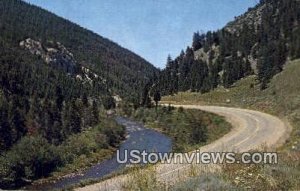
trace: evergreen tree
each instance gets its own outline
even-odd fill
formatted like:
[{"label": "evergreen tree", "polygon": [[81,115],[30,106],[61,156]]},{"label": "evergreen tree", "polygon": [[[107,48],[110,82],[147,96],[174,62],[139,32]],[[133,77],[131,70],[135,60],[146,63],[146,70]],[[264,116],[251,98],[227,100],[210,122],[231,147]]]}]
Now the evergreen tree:
[{"label": "evergreen tree", "polygon": [[97,102],[94,100],[93,99],[92,108],[92,125],[95,125],[99,123],[99,110]]},{"label": "evergreen tree", "polygon": [[0,107],[0,152],[9,148],[13,143],[12,131],[9,123],[8,114],[8,105],[5,101]]},{"label": "evergreen tree", "polygon": [[85,107],[88,107],[89,105],[88,98],[86,93],[84,93],[82,97],[82,102]]},{"label": "evergreen tree", "polygon": [[198,50],[198,49],[202,48],[202,42],[200,41],[202,41],[199,31],[195,33],[194,32],[192,46],[194,51]]},{"label": "evergreen tree", "polygon": [[79,110],[76,104],[76,101],[74,100],[72,100],[70,107],[70,123],[69,121],[70,127],[68,128],[72,131],[71,132],[77,133],[81,132],[81,118],[79,112]]},{"label": "evergreen tree", "polygon": [[142,100],[141,104],[142,106],[150,108],[152,105],[150,96],[149,92],[151,84],[152,83],[149,83],[145,85],[142,95]]},{"label": "evergreen tree", "polygon": [[103,103],[104,108],[107,110],[112,109],[116,107],[116,104],[114,98],[110,96],[105,96],[102,101]]},{"label": "evergreen tree", "polygon": [[172,64],[173,61],[171,55],[169,54],[167,58],[166,68],[170,68]]},{"label": "evergreen tree", "polygon": [[63,104],[64,99],[62,91],[60,87],[58,85],[56,88],[56,97],[55,95],[56,99],[56,105],[61,112]]},{"label": "evergreen tree", "polygon": [[27,130],[25,126],[25,121],[24,117],[19,109],[16,107],[17,108],[12,108],[11,117],[10,125],[12,129],[14,135],[13,137],[15,143],[19,139],[26,134]]},{"label": "evergreen tree", "polygon": [[155,102],[156,106],[156,110],[157,109],[158,103],[161,99],[161,96],[159,91],[156,91],[154,94],[154,98],[153,98]]}]

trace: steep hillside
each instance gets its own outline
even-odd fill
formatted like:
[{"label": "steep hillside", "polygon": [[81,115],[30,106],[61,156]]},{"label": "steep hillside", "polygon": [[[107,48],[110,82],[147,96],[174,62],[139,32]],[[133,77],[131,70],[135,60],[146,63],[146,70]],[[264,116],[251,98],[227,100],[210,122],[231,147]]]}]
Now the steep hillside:
[{"label": "steep hillside", "polygon": [[[30,5],[20,0],[0,0],[0,189],[16,187],[48,175],[59,168],[67,167],[72,172],[80,167],[98,162],[111,155],[113,151],[124,137],[124,129],[116,124],[113,120],[104,115],[105,110],[115,107],[114,97],[139,102],[139,94],[144,85],[159,72],[156,68],[139,56],[100,36],[75,24],[38,7]],[[89,159],[84,160],[80,159],[81,155]]]},{"label": "steep hillside", "polygon": [[137,93],[140,87],[157,72],[156,68],[139,56],[100,36],[73,23],[66,20],[38,7],[30,5],[20,0],[0,0],[0,7],[1,11],[0,16],[0,34],[1,32],[0,42],[11,45],[18,48],[20,42],[29,38],[33,40],[38,41],[42,44],[53,43],[58,43],[65,47],[74,57],[80,67],[82,66],[94,71],[105,80],[112,93],[120,94],[122,97]]},{"label": "steep hillside", "polygon": [[[40,8],[28,4],[20,0],[0,0],[0,86],[1,93],[0,102],[1,121],[0,128],[1,133],[0,150],[5,150],[9,148],[25,135],[38,133],[43,135],[49,142],[57,144],[62,142],[69,134],[80,132],[86,128],[98,123],[97,111],[104,106],[107,110],[115,105],[112,96],[118,95],[124,99],[138,100],[140,91],[147,82],[157,73],[157,69],[139,56],[96,34]],[[69,116],[71,110],[73,115]]]},{"label": "steep hillside", "polygon": [[[233,106],[263,111],[277,116],[289,122],[292,127],[292,131],[284,146],[278,149],[279,157],[279,163],[274,165],[264,164],[249,165],[242,164],[228,165],[224,167],[223,174],[212,174],[211,177],[220,179],[221,183],[225,180],[226,184],[232,184],[242,190],[250,188],[254,190],[299,190],[300,186],[299,183],[300,165],[299,161],[300,141],[300,66],[300,59],[287,62],[284,67],[282,72],[275,75],[270,81],[267,88],[262,91],[258,82],[257,76],[252,75],[235,82],[233,86],[227,89],[219,87],[205,94],[183,92],[173,96],[167,96],[163,98],[164,103],[197,104],[206,105],[223,105],[233,107]],[[193,181],[195,187],[199,186],[199,177],[194,180],[184,183],[177,183],[182,187],[190,187]],[[268,176],[262,177],[263,174]]]},{"label": "steep hillside", "polygon": [[255,75],[248,76],[234,83],[232,87],[226,89],[222,87],[218,87],[212,91],[203,94],[183,92],[176,95],[163,97],[162,101],[166,103],[174,103],[219,105],[240,107],[253,109],[263,111],[289,120],[290,123],[293,127],[293,131],[287,145],[291,149],[299,151],[300,147],[299,141],[300,137],[300,83],[299,85],[300,77],[300,59],[287,62],[284,67],[282,72],[275,75],[270,81],[267,88],[263,90],[260,89],[259,81]]},{"label": "steep hillside", "polygon": [[223,29],[213,32],[209,31],[205,34],[200,34],[196,32],[193,37],[193,41],[192,48],[189,47],[173,60],[169,58],[165,70],[163,70],[156,85],[156,89],[158,89],[165,95],[176,93],[180,91],[194,91],[203,93],[211,90],[219,86],[229,87],[236,81],[246,76],[254,74],[258,76],[262,89],[266,88],[269,81],[274,75],[282,71],[283,66],[287,59],[295,59],[300,57],[300,29],[299,25],[300,19],[300,2],[293,0],[267,0],[261,2],[253,8],[251,8],[244,14],[238,17],[233,21],[228,23]]}]

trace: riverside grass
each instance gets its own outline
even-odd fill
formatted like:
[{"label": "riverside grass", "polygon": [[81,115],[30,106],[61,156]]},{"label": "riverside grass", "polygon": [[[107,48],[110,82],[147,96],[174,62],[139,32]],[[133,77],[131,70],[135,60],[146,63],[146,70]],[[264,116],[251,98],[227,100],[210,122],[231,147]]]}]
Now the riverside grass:
[{"label": "riverside grass", "polygon": [[211,113],[195,109],[187,109],[161,106],[157,108],[138,108],[137,110],[133,110],[124,114],[129,116],[135,120],[137,120],[145,124],[146,127],[151,128],[163,133],[168,136],[172,139],[173,147],[172,152],[188,152],[197,149],[202,146],[210,143],[218,139],[230,131],[232,125],[226,121],[224,117]]}]

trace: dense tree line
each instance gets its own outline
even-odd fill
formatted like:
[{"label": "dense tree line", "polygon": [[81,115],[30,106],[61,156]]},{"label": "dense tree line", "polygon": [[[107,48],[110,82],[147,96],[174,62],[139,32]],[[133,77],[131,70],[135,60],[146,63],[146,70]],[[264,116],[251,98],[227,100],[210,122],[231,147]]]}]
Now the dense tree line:
[{"label": "dense tree line", "polygon": [[116,147],[124,138],[125,128],[117,124],[114,121],[103,119],[98,126],[83,132],[83,133],[71,135],[59,145],[54,145],[50,143],[42,135],[30,136],[26,136],[23,138],[8,151],[4,153],[0,156],[0,189],[7,189],[18,188],[35,180],[42,177],[46,177],[57,168],[62,167],[79,159],[89,161],[89,158],[93,158],[98,152],[101,157],[97,160],[103,160],[104,153],[112,153],[112,147]]},{"label": "dense tree line", "polygon": [[[10,188],[19,186],[41,177],[46,176],[56,168],[70,163],[81,155],[87,155],[90,153],[117,146],[124,136],[124,128],[118,126],[113,124],[107,123],[107,119],[100,119],[100,110],[104,107],[108,109],[114,106],[114,101],[109,92],[107,92],[105,87],[99,86],[99,83],[85,83],[62,71],[46,65],[42,59],[22,49],[11,47],[0,42],[0,146],[0,188]],[[90,127],[94,127],[92,133],[85,139],[87,131],[92,131]],[[87,147],[92,144],[94,147]],[[98,124],[99,128],[95,128]]]},{"label": "dense tree line", "polygon": [[262,88],[266,87],[266,85],[273,76],[278,73],[282,71],[285,62],[287,58],[294,59],[299,58],[299,51],[300,53],[299,44],[300,32],[299,28],[300,16],[300,2],[291,0],[285,1],[278,1],[272,0],[267,2],[268,3],[262,15],[262,23],[261,28],[258,34],[259,43],[258,64],[258,75],[259,79],[262,83]]},{"label": "dense tree line", "polygon": [[[189,47],[173,60],[168,56],[166,67],[160,74],[159,80],[157,80],[155,88],[161,90],[163,95],[175,94],[179,91],[195,91],[203,93],[215,88],[219,85],[226,87],[230,87],[233,83],[242,78],[256,72],[262,88],[265,88],[270,79],[276,74],[282,70],[283,66],[288,58],[295,59],[300,57],[300,47],[299,43],[300,35],[300,2],[292,0],[268,0],[266,1],[261,1],[256,7],[252,8],[246,13],[227,25],[223,29],[213,32],[209,31],[202,34],[198,32],[194,33],[193,38],[192,48]],[[261,11],[261,17],[255,19],[247,17],[249,15],[255,15],[257,11]]]},{"label": "dense tree line", "polygon": [[79,133],[85,128],[95,125],[99,122],[99,106],[96,105],[101,102],[102,97],[110,95],[105,90],[97,85],[84,84],[80,81],[62,72],[45,65],[42,60],[24,51],[0,45],[1,50],[0,55],[0,84],[1,86],[0,105],[1,120],[0,125],[0,145],[2,151],[8,149],[21,138],[26,135],[41,135],[51,143],[56,144],[60,143],[73,133]]}]

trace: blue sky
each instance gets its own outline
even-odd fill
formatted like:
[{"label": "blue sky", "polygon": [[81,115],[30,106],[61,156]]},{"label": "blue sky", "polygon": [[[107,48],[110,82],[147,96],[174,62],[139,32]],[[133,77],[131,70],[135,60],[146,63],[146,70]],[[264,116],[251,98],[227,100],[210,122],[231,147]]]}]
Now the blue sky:
[{"label": "blue sky", "polygon": [[56,14],[74,22],[103,36],[112,40],[122,46],[138,54],[156,66],[164,69],[168,53],[174,58],[179,54],[181,50],[191,45],[193,32],[202,31],[214,30],[222,28],[227,22],[233,20],[235,16],[242,14],[250,7],[254,6],[258,0],[24,0],[44,8]]}]

